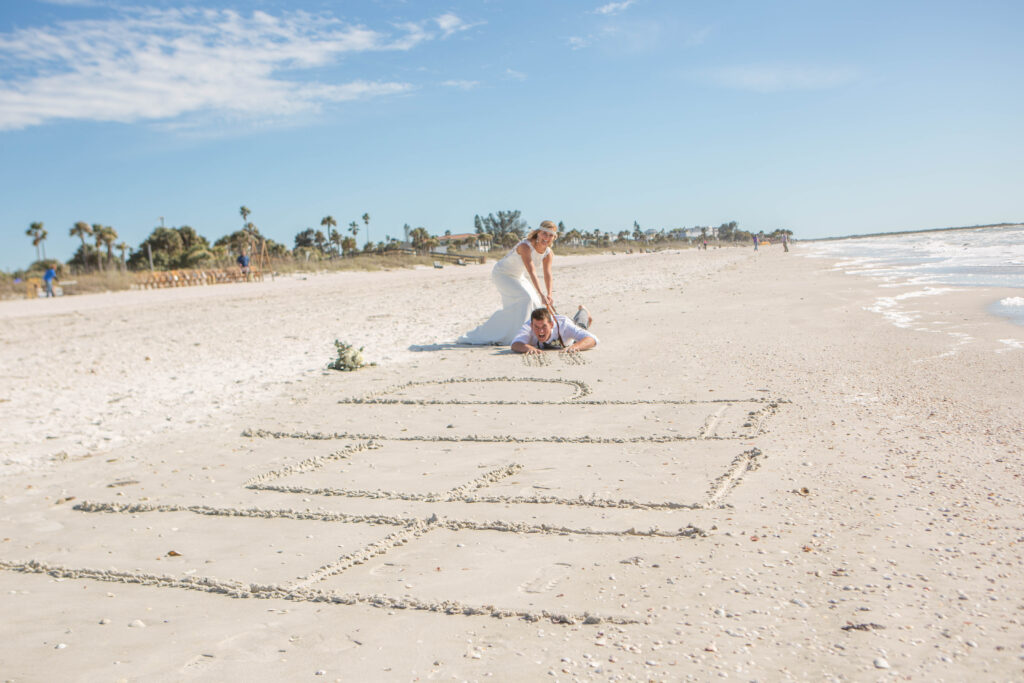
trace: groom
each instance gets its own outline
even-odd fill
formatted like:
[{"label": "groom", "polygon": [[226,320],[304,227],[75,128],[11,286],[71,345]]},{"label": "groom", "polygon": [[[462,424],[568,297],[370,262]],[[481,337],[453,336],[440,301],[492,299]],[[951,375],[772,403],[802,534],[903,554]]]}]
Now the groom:
[{"label": "groom", "polygon": [[[576,352],[591,349],[597,345],[598,339],[584,328],[590,324],[590,318],[583,307],[577,315],[577,323],[562,315],[552,316],[548,309],[542,307],[532,311],[530,319],[511,343],[511,350],[517,353],[538,354],[544,350],[555,349],[565,352]],[[586,321],[584,325],[577,324]]]}]

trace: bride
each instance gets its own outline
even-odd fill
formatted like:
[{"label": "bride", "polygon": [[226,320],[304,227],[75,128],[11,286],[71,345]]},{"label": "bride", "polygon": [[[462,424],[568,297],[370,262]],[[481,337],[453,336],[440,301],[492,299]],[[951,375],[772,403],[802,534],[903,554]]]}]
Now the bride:
[{"label": "bride", "polygon": [[[509,344],[529,318],[532,311],[536,308],[552,305],[552,287],[551,268],[553,253],[550,247],[557,238],[557,227],[551,220],[545,220],[501,260],[496,263],[492,271],[492,279],[502,297],[502,308],[495,312],[487,321],[459,338],[457,342],[461,344]],[[537,274],[538,269],[542,269],[546,294],[542,294]]]}]

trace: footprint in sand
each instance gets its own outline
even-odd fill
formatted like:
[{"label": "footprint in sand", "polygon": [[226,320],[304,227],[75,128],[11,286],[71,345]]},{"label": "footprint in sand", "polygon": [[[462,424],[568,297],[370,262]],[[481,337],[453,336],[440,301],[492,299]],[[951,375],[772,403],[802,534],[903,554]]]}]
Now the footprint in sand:
[{"label": "footprint in sand", "polygon": [[534,577],[518,586],[517,590],[524,593],[538,594],[547,592],[552,590],[561,582],[569,576],[572,565],[567,563],[555,563],[555,564],[543,567],[537,571]]},{"label": "footprint in sand", "polygon": [[385,563],[373,568],[368,572],[372,575],[397,575],[405,572],[407,568],[407,565],[403,564],[385,562]]},{"label": "footprint in sand", "polygon": [[191,674],[195,674],[199,671],[203,671],[211,667],[215,656],[211,654],[203,654],[192,657],[182,667],[182,671],[187,671]]}]

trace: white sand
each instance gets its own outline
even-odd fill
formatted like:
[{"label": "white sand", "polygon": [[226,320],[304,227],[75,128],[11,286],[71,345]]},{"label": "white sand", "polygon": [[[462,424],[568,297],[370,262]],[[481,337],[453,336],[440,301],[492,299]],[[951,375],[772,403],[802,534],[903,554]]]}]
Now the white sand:
[{"label": "white sand", "polygon": [[[6,474],[0,487],[0,592],[6,599],[0,638],[0,673],[8,680],[391,680],[682,679],[1008,680],[1024,678],[1022,472],[1024,355],[1021,328],[984,314],[985,305],[1014,293],[980,289],[923,297],[830,270],[830,264],[777,249],[561,258],[556,269],[556,302],[567,312],[587,302],[602,345],[580,357],[527,359],[497,348],[457,348],[448,342],[486,316],[497,301],[485,266],[279,279],[275,282],[0,303],[0,450]],[[380,365],[351,374],[325,371],[336,337],[355,344]]]}]

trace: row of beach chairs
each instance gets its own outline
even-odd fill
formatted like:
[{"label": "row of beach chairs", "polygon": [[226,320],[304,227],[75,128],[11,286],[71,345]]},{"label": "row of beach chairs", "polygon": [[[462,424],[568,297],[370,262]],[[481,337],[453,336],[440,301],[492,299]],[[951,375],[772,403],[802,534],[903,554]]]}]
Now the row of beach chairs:
[{"label": "row of beach chairs", "polygon": [[259,269],[251,268],[249,273],[244,273],[238,268],[222,269],[180,270],[147,272],[139,275],[137,281],[138,288],[147,289],[208,285],[237,282],[256,281],[263,281],[263,273]]}]

